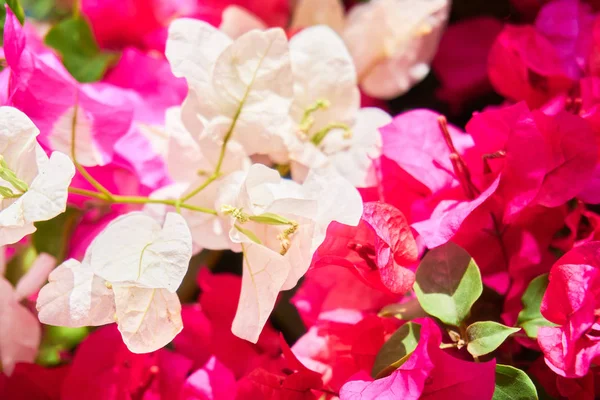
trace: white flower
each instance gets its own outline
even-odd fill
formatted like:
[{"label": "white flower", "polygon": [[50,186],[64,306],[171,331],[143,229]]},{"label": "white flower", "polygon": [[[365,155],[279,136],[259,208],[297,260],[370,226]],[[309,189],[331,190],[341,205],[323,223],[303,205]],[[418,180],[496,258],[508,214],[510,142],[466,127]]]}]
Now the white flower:
[{"label": "white flower", "polygon": [[248,155],[280,152],[283,147],[283,134],[290,130],[289,121],[289,111],[293,96],[292,79],[288,43],[284,30],[272,29],[264,31],[254,30],[244,34],[233,41],[224,33],[204,22],[190,19],[178,19],[170,25],[166,53],[175,76],[187,78],[189,93],[182,110],[184,124],[190,132],[197,132],[217,117],[226,118],[226,129],[222,130],[220,140],[227,142],[232,139],[240,143]]},{"label": "white flower", "polygon": [[[41,330],[40,325],[35,316],[21,302],[39,289],[46,280],[50,271],[56,265],[56,259],[42,252],[34,262],[25,276],[20,279],[15,290],[12,286],[0,273],[0,322],[0,365],[5,373],[10,375],[16,363],[21,362],[30,363],[34,361],[37,354],[41,338]],[[0,248],[0,252],[4,253],[4,248]]]},{"label": "white flower", "polygon": [[56,151],[49,158],[35,139],[40,132],[26,115],[13,107],[0,107],[0,246],[17,242],[27,235],[35,231],[34,222],[48,220],[65,211],[69,185],[75,173],[75,169],[69,157]]},{"label": "white flower", "polygon": [[232,325],[232,333],[249,341],[256,342],[273,308],[279,291],[293,288],[308,269],[314,252],[324,239],[327,226],[333,221],[354,225],[358,224],[362,211],[362,202],[359,194],[346,180],[331,170],[310,174],[303,185],[281,178],[278,172],[260,164],[255,164],[247,171],[230,174],[221,185],[216,205],[217,210],[229,217],[229,237],[233,243],[239,243],[244,253],[242,288],[237,312]]},{"label": "white flower", "polygon": [[332,30],[324,25],[305,29],[293,37],[290,42],[290,48],[294,78],[294,102],[292,106],[292,118],[296,124],[297,135],[292,135],[287,143],[290,153],[292,178],[303,182],[310,168],[320,169],[332,166],[357,187],[364,187],[374,183],[370,177],[372,173],[372,160],[381,154],[381,139],[377,128],[391,122],[391,117],[386,113],[377,109],[360,109],[360,96],[357,85],[356,73],[352,59],[340,37]]},{"label": "white flower", "polygon": [[430,69],[429,65],[435,54],[449,13],[450,0],[373,0],[368,3],[358,5],[352,8],[347,16],[343,37],[355,62],[361,86],[365,93],[376,98],[390,99],[403,94],[427,75]]},{"label": "white flower", "polygon": [[168,344],[182,329],[181,306],[176,291],[185,275],[192,252],[191,235],[184,219],[178,214],[168,212],[162,227],[152,218],[140,212],[133,212],[115,219],[96,238],[89,247],[82,263],[72,259],[66,261],[50,274],[49,282],[39,293],[37,305],[40,321],[47,324],[75,327],[104,325],[116,321],[125,343],[133,353],[152,352]]}]

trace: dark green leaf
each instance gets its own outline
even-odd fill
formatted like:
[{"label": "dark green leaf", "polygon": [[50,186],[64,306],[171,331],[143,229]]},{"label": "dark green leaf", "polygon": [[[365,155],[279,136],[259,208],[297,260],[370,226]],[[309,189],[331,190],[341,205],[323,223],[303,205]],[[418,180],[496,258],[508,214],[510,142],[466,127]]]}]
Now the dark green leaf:
[{"label": "dark green leaf", "polygon": [[459,326],[468,316],[472,306],[482,293],[483,287],[479,269],[475,262],[467,252],[459,246],[451,242],[447,243],[428,252],[417,269],[414,287],[417,297],[423,309],[429,314],[438,318],[447,325]]},{"label": "dark green leaf", "polygon": [[32,242],[38,253],[47,253],[55,257],[59,263],[65,259],[67,252],[67,248],[71,234],[77,221],[81,215],[81,211],[75,208],[68,208],[65,212],[50,220],[46,221],[36,222],[35,225],[37,229],[32,236]]},{"label": "dark green leaf", "polygon": [[521,370],[510,366],[497,364],[495,378],[496,378],[494,395],[492,400],[537,400],[538,398],[537,392],[535,386],[527,374]]},{"label": "dark green leaf", "polygon": [[544,318],[541,313],[540,310],[542,299],[549,282],[548,277],[548,273],[537,277],[531,281],[522,297],[522,302],[524,307],[518,315],[517,325],[523,328],[529,338],[537,338],[538,328],[544,326],[556,326]]},{"label": "dark green leaf", "polygon": [[80,82],[93,82],[101,79],[110,65],[119,57],[115,54],[101,51],[86,20],[80,17],[70,17],[60,22],[52,27],[46,36],[45,43],[59,52],[61,55],[63,63],[69,72]]},{"label": "dark green leaf", "polygon": [[416,298],[415,298],[403,303],[395,303],[384,306],[379,312],[378,315],[381,317],[394,317],[405,321],[409,321],[417,318],[426,317],[427,313],[424,311]]},{"label": "dark green leaf", "polygon": [[379,351],[376,357],[374,365],[371,374],[373,377],[380,378],[389,374],[399,367],[414,350],[418,344],[420,333],[420,325],[409,322],[400,327],[384,344]]},{"label": "dark green leaf", "polygon": [[513,333],[518,332],[521,328],[511,328],[495,322],[489,321],[484,321],[480,322],[476,322],[467,327],[467,338],[468,342],[467,349],[471,355],[478,357],[490,353],[500,346],[505,341],[507,337]]}]

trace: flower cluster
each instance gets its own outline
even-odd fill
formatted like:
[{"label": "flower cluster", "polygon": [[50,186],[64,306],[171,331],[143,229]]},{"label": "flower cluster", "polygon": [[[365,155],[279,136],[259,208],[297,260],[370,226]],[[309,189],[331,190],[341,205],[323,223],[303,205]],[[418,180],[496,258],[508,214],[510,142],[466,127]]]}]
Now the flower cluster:
[{"label": "flower cluster", "polygon": [[[519,24],[486,16],[448,23],[451,0],[261,0],[152,0],[49,2],[49,9],[24,0],[4,3],[0,87],[0,399],[207,399],[356,400],[385,399],[593,399],[600,396],[600,296],[600,8],[598,2],[580,0],[512,1]],[[408,99],[432,73],[437,79],[436,110],[414,107],[392,114],[395,98]],[[504,97],[490,106],[491,91]],[[461,127],[459,115],[469,113]]]}]

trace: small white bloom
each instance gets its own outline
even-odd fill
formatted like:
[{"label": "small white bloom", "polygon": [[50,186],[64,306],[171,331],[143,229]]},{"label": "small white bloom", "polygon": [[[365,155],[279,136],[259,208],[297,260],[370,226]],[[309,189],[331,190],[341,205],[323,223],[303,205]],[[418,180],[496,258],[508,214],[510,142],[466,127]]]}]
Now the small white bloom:
[{"label": "small white bloom", "polygon": [[292,117],[296,124],[296,135],[291,136],[288,143],[292,176],[296,181],[303,181],[311,168],[318,169],[333,167],[357,187],[364,187],[374,183],[372,177],[373,171],[372,160],[381,154],[381,139],[377,128],[388,123],[391,119],[387,113],[377,109],[359,109],[360,101],[355,68],[352,59],[340,37],[327,26],[317,26],[305,29],[293,37],[290,43],[294,80],[295,99],[292,108]]},{"label": "small white bloom", "polygon": [[283,137],[289,130],[289,111],[293,95],[292,78],[288,42],[284,31],[278,28],[264,31],[254,30],[242,35],[233,41],[224,33],[202,21],[187,19],[178,19],[170,25],[166,53],[175,75],[186,78],[189,86],[189,94],[183,106],[182,114],[184,123],[190,132],[197,132],[198,127],[205,126],[215,117],[227,118],[227,129],[223,130],[221,140],[235,140],[242,145],[248,155],[278,152],[283,148]]},{"label": "small white bloom", "polygon": [[244,267],[240,299],[237,312],[232,325],[233,334],[250,341],[256,342],[273,308],[279,291],[293,288],[308,269],[314,252],[324,239],[327,226],[333,221],[354,225],[358,224],[362,211],[362,202],[356,189],[333,170],[311,173],[303,185],[280,177],[279,173],[261,164],[255,164],[246,172],[237,172],[228,176],[221,185],[215,208],[228,217],[229,235],[232,243],[238,243],[244,253]]},{"label": "small white bloom", "polygon": [[355,62],[361,86],[365,93],[376,98],[389,99],[403,94],[427,75],[430,69],[429,65],[435,54],[449,13],[450,0],[373,0],[368,3],[358,5],[352,8],[347,16],[343,37]]},{"label": "small white bloom", "polygon": [[34,222],[48,220],[65,211],[69,185],[76,169],[68,156],[55,151],[49,158],[35,139],[39,131],[27,116],[17,109],[10,107],[0,107],[0,246],[17,242],[25,236],[35,231]]},{"label": "small white bloom", "polygon": [[69,259],[50,274],[49,282],[39,293],[37,305],[40,321],[47,324],[76,327],[102,325],[116,321],[125,343],[132,352],[139,353],[152,352],[168,344],[182,329],[181,306],[175,293],[187,270],[192,251],[191,235],[183,217],[174,213],[168,213],[162,227],[152,218],[142,213],[134,212],[120,217],[112,222],[101,232],[87,249],[83,262]]}]

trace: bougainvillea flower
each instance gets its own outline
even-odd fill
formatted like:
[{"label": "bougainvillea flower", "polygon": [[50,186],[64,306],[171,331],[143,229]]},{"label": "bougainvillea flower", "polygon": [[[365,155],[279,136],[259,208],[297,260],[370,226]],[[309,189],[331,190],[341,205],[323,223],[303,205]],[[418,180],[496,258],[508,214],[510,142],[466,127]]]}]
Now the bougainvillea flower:
[{"label": "bougainvillea flower", "polygon": [[229,216],[229,235],[232,242],[240,245],[244,254],[244,270],[241,295],[237,313],[232,326],[233,333],[255,343],[273,307],[279,291],[293,288],[308,269],[312,255],[325,238],[325,231],[330,222],[337,221],[356,226],[362,212],[362,202],[358,193],[345,179],[330,171],[322,173],[313,171],[302,185],[281,178],[278,172],[260,164],[255,164],[246,172],[237,172],[228,176],[220,187],[216,207],[222,215]]},{"label": "bougainvillea flower", "polygon": [[573,83],[568,71],[556,49],[547,38],[530,26],[514,26],[510,25],[505,27],[498,37],[489,54],[488,69],[490,79],[496,91],[513,100],[524,100],[532,107],[539,107],[555,95],[569,89]]},{"label": "bougainvillea flower", "polygon": [[37,354],[41,338],[41,329],[38,321],[28,308],[21,304],[21,301],[33,294],[44,284],[51,269],[56,265],[56,259],[42,252],[34,262],[27,273],[19,281],[15,288],[0,274],[0,317],[3,322],[0,328],[0,364],[7,375],[11,374],[16,364],[22,362],[30,363],[34,361]]},{"label": "bougainvillea flower", "polygon": [[[227,35],[206,23],[189,19],[181,19],[173,22],[170,27],[166,53],[175,76],[187,78],[189,93],[182,110],[184,123],[190,132],[198,132],[198,128],[216,117],[228,118],[228,129],[223,130],[221,140],[227,141],[232,138],[240,143],[249,155],[257,153],[266,154],[283,151],[282,131],[287,133],[286,126],[290,123],[288,117],[293,94],[291,67],[287,39],[282,29],[256,30],[247,33],[232,41]],[[269,113],[257,112],[269,108]]]},{"label": "bougainvillea flower", "polygon": [[61,394],[61,399],[70,400],[85,398],[93,400],[101,400],[109,398],[178,398],[188,376],[192,370],[192,362],[181,355],[162,349],[156,352],[148,354],[134,354],[129,351],[120,338],[118,330],[113,326],[107,326],[94,331],[78,347],[72,363],[63,383],[59,386]]},{"label": "bougainvillea flower", "polygon": [[455,113],[459,112],[468,102],[480,96],[491,92],[492,88],[488,78],[487,67],[487,56],[493,44],[503,25],[500,20],[490,17],[478,17],[461,21],[450,25],[443,35],[437,52],[431,66],[436,76],[441,81],[441,87],[437,93],[439,98],[450,104],[451,110]]},{"label": "bougainvillea flower", "polygon": [[408,359],[395,371],[389,376],[372,381],[358,379],[350,381],[341,388],[340,399],[345,400],[365,400],[383,398],[426,399],[434,399],[461,398],[473,400],[492,398],[495,386],[495,360],[482,363],[475,363],[456,359],[439,348],[441,341],[441,332],[432,320],[428,319],[417,320],[421,325],[419,343]]},{"label": "bougainvillea flower", "polygon": [[198,370],[188,377],[183,387],[179,398],[182,400],[234,400],[236,391],[232,390],[236,383],[234,375],[213,356],[209,360],[202,368]]},{"label": "bougainvillea flower", "polygon": [[[223,118],[216,118],[207,125],[201,135],[193,134],[187,130],[182,121],[180,108],[174,107],[167,110],[166,119],[166,129],[168,134],[166,164],[171,178],[177,183],[163,187],[151,194],[151,198],[162,199],[174,199],[185,197],[204,183],[220,162],[221,176],[203,190],[189,198],[185,203],[198,207],[213,208],[217,198],[219,187],[227,175],[236,171],[245,171],[250,167],[251,161],[240,144],[234,140],[229,141],[223,155],[223,160],[219,161],[221,143],[214,137],[220,135],[224,129],[228,129],[229,121]],[[231,248],[225,219],[220,216],[183,209],[180,213],[186,220],[191,231],[194,243],[198,249],[204,248],[217,250]],[[174,207],[168,207],[157,203],[145,206],[144,210],[161,220],[168,211],[174,211]]]},{"label": "bougainvillea flower", "polygon": [[12,244],[20,240],[26,235],[35,231],[34,222],[49,220],[66,210],[67,190],[75,171],[73,164],[67,156],[59,152],[54,152],[49,158],[36,141],[39,131],[29,118],[19,110],[11,107],[0,107],[0,199],[0,245]]},{"label": "bougainvillea flower", "polygon": [[184,327],[183,331],[174,340],[174,346],[176,351],[193,360],[195,369],[203,367],[213,355],[231,371],[238,380],[264,361],[276,358],[280,353],[278,334],[269,322],[264,327],[256,344],[251,343],[236,336],[231,332],[231,327],[238,305],[242,280],[240,276],[227,273],[214,274],[207,269],[202,269],[198,275],[198,284],[202,292],[199,299],[199,304],[189,305],[184,305],[182,312]]},{"label": "bougainvillea flower", "polygon": [[556,327],[541,327],[538,332],[538,342],[544,354],[547,365],[559,375],[567,377],[584,377],[588,372],[590,365],[600,353],[600,345],[596,337],[598,329],[598,318],[595,311],[598,307],[598,294],[600,290],[600,256],[600,242],[591,242],[573,249],[556,262],[550,273],[550,282],[542,300],[541,309],[542,315],[551,322],[560,325]]},{"label": "bougainvillea flower", "polygon": [[52,368],[46,368],[42,366],[31,363],[20,363],[15,366],[12,374],[8,378],[0,374],[0,395],[2,398],[15,399],[35,399],[62,400],[61,393],[61,389],[66,376],[70,370],[70,366],[64,366]]},{"label": "bougainvillea flower", "polygon": [[77,137],[75,150],[80,163],[87,166],[104,165],[110,163],[114,155],[116,142],[126,134],[130,129],[133,112],[131,105],[125,103],[122,92],[118,88],[102,84],[79,84],[66,70],[56,56],[50,52],[36,53],[28,47],[26,37],[16,18],[11,12],[7,11],[4,40],[4,47],[6,60],[11,72],[9,91],[10,95],[10,104],[18,108],[29,116],[41,132],[39,140],[44,147],[71,154],[72,127],[74,120]]},{"label": "bougainvillea flower", "polygon": [[408,224],[404,215],[392,206],[378,202],[365,203],[362,219],[357,227],[348,226],[334,222],[329,226],[326,239],[317,250],[313,258],[313,268],[326,267],[330,265],[338,265],[348,268],[367,284],[372,287],[387,293],[401,294],[410,290],[414,282],[414,272],[408,268],[417,261],[418,251],[417,246]]},{"label": "bougainvillea flower", "polygon": [[83,262],[71,259],[60,265],[49,277],[49,283],[39,293],[37,305],[40,321],[49,324],[74,327],[91,325],[95,326],[107,324],[116,321],[125,342],[130,350],[137,353],[151,352],[169,343],[182,329],[180,304],[176,292],[187,270],[192,249],[191,236],[184,219],[176,213],[168,213],[162,227],[153,219],[141,213],[130,213],[113,220],[88,248]]},{"label": "bougainvillea flower", "polygon": [[449,2],[445,0],[408,1],[404,0],[377,0],[353,7],[347,17],[343,37],[355,62],[361,87],[369,96],[388,99],[401,95],[423,79],[429,72],[429,65],[435,54],[449,11]]},{"label": "bougainvillea flower", "polygon": [[[320,320],[334,319],[338,316],[363,316],[369,313],[375,313],[385,306],[398,300],[399,295],[390,294],[388,290],[380,291],[381,283],[375,288],[358,279],[355,272],[347,268],[338,266],[330,261],[326,267],[318,268],[311,268],[304,277],[303,282],[294,295],[292,301],[298,310],[306,326],[311,327]],[[326,239],[322,246],[328,243],[330,239]],[[318,250],[314,257],[320,256]]]}]

